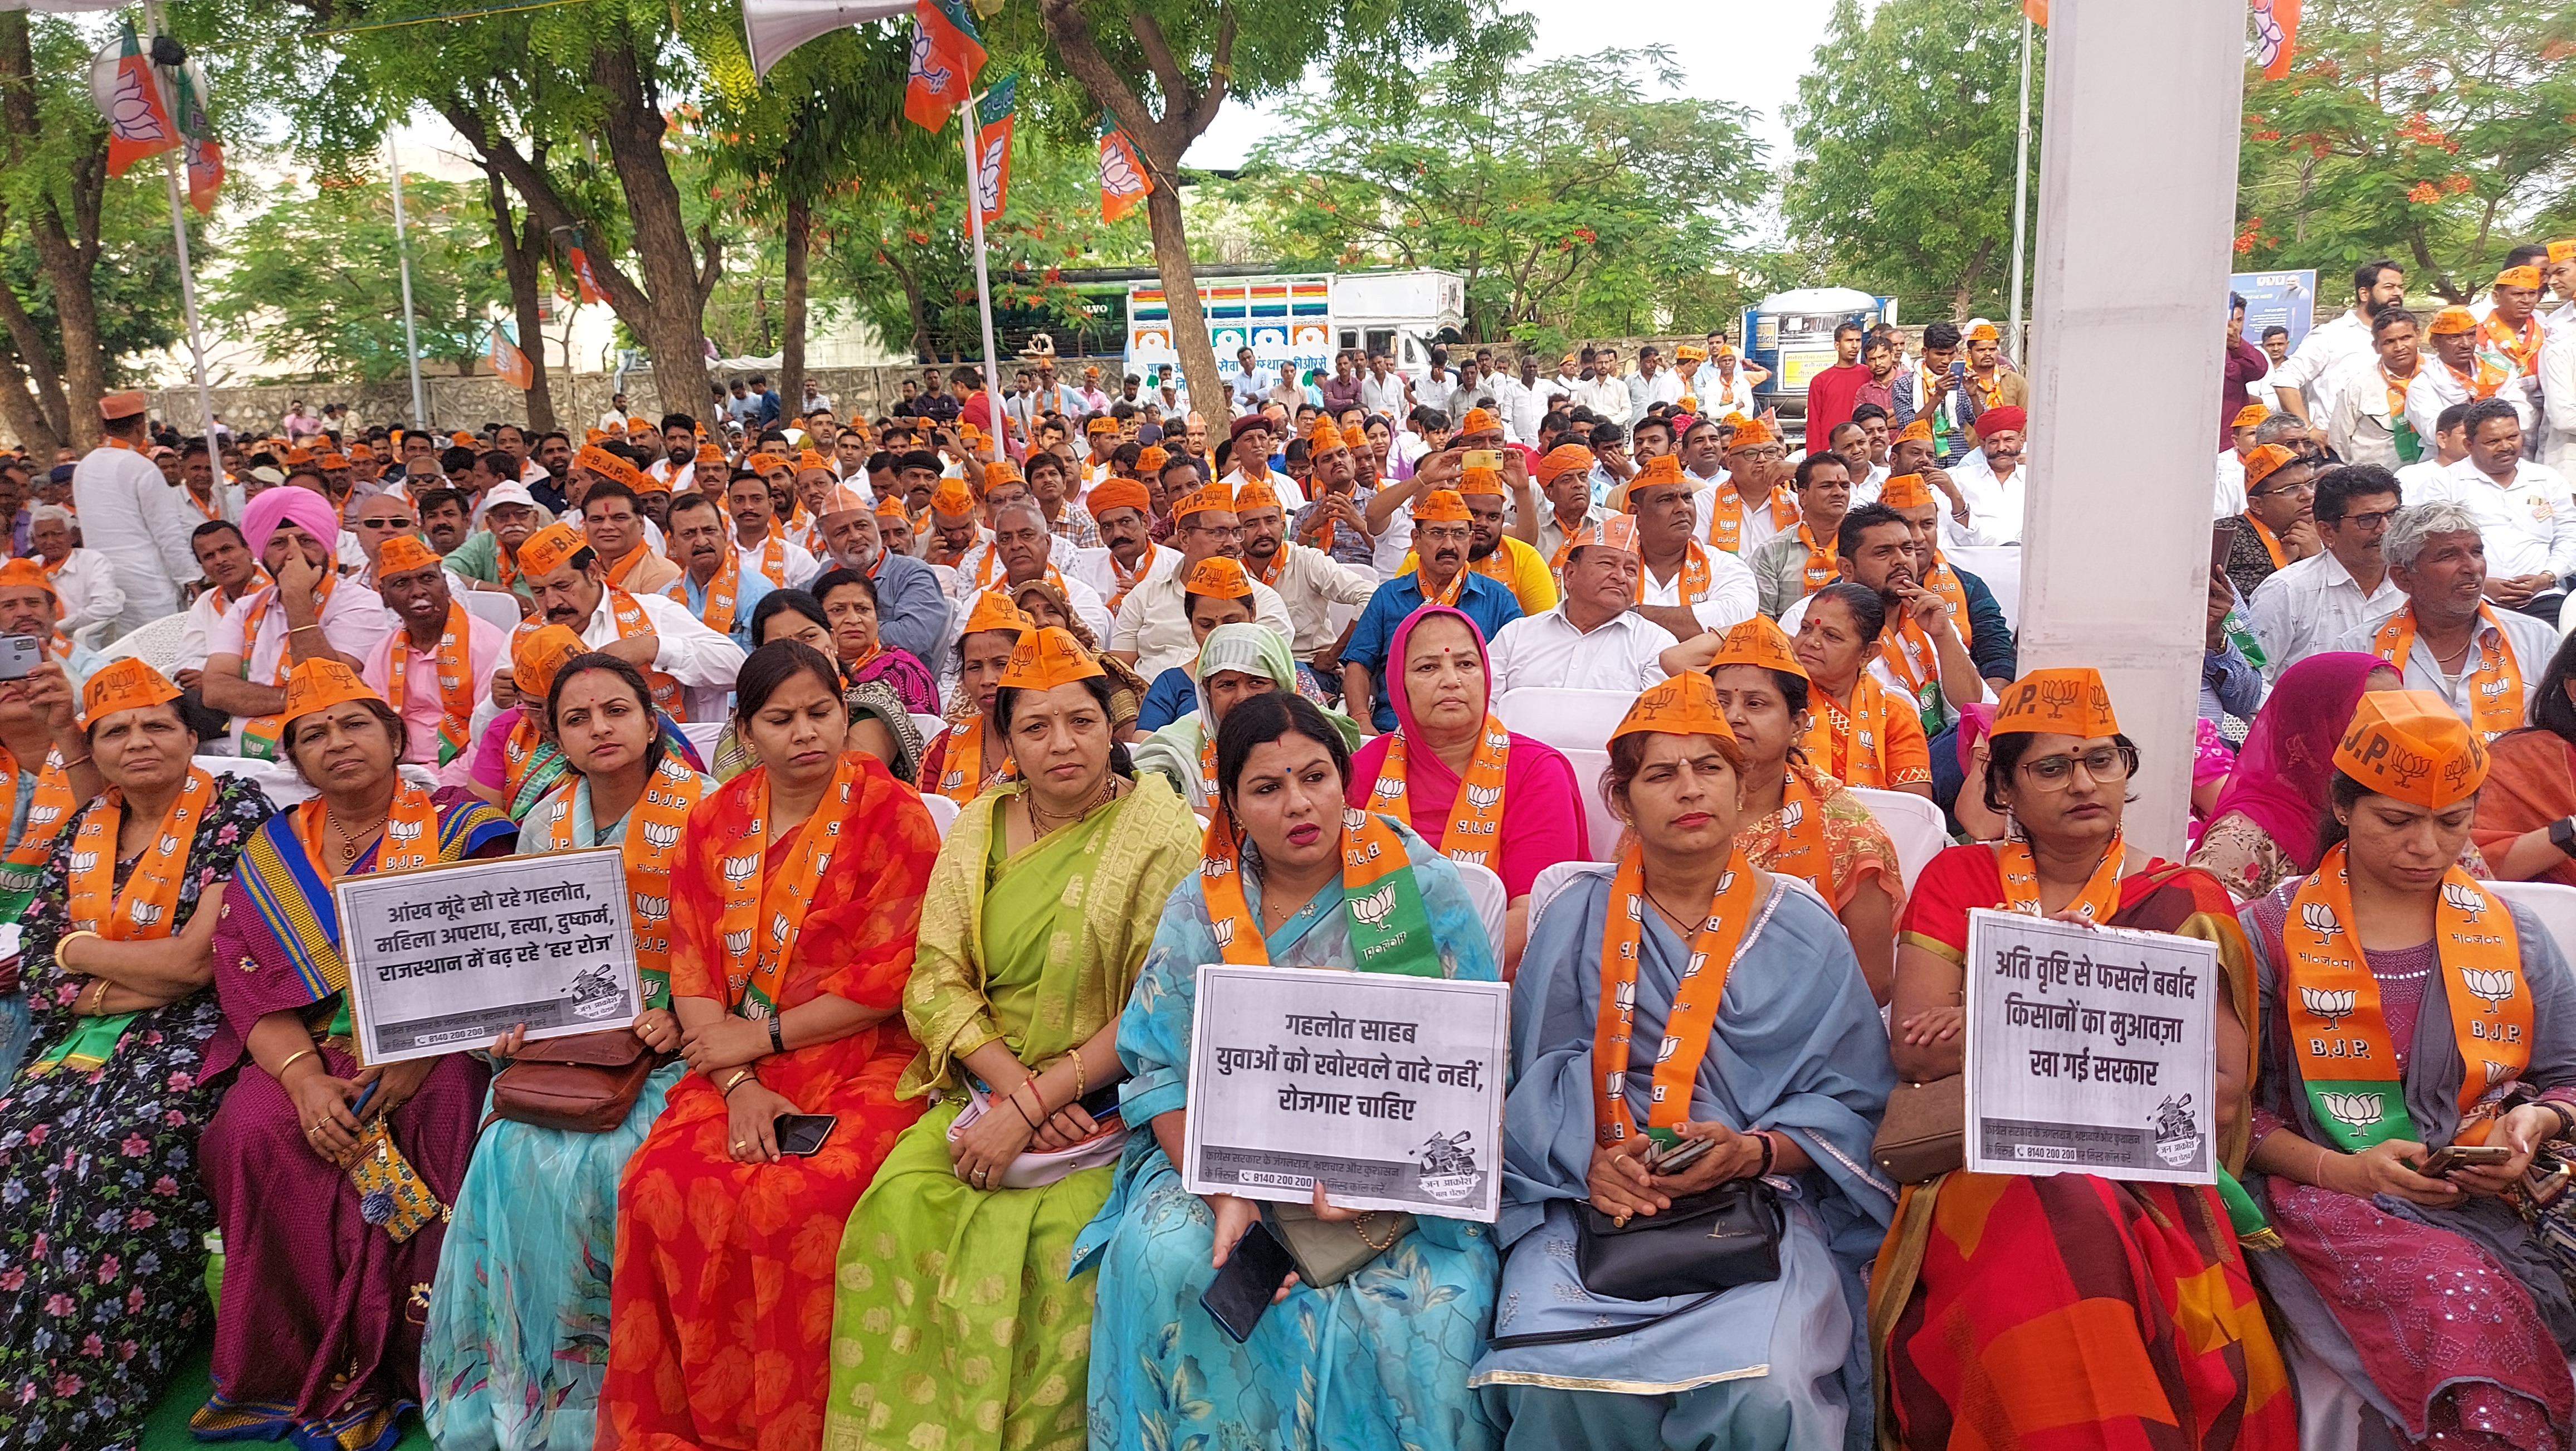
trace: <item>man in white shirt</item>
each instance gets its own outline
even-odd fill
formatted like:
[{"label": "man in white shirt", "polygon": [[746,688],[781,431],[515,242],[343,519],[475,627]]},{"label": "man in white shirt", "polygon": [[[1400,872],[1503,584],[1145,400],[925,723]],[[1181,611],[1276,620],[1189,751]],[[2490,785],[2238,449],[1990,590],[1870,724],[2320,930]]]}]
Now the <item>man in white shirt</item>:
[{"label": "man in white shirt", "polygon": [[2522,427],[2511,404],[2500,397],[2471,402],[2462,416],[2468,455],[2426,483],[2423,502],[2457,502],[2479,519],[2485,546],[2487,596],[2498,604],[2555,623],[2567,580],[2576,574],[2576,497],[2557,470],[2521,459]]},{"label": "man in white shirt", "polygon": [[[54,584],[61,614],[57,626],[67,638],[88,629],[103,636],[122,612],[126,601],[112,566],[97,550],[73,547],[74,518],[69,510],[55,505],[39,504],[30,511],[30,545],[33,555]],[[103,639],[81,643],[106,643]]]},{"label": "man in white shirt", "polygon": [[2391,307],[2373,317],[2371,353],[2349,359],[2334,387],[2336,401],[2323,420],[2329,447],[2347,463],[2370,464],[2393,469],[2431,453],[2430,437],[2416,429],[2407,411],[2414,384],[2428,366],[2420,351],[2421,332],[2418,320],[2402,307]]},{"label": "man in white shirt", "polygon": [[200,525],[192,541],[203,578],[211,583],[188,608],[171,677],[183,690],[198,690],[214,627],[231,608],[265,582],[238,524],[219,520]]},{"label": "man in white shirt", "polygon": [[2019,544],[2024,521],[2024,505],[2030,481],[2023,459],[2025,410],[2010,405],[1984,411],[1976,421],[1977,446],[1964,455],[1950,473],[1946,492],[1952,496],[1942,525],[1945,545],[1952,548]]},{"label": "man in white shirt", "polygon": [[1332,606],[1347,606],[1353,616],[1370,601],[1379,583],[1375,573],[1347,567],[1321,550],[1289,540],[1280,496],[1267,486],[1253,483],[1235,491],[1236,514],[1243,530],[1241,563],[1254,583],[1268,586],[1279,594],[1292,624],[1291,652],[1301,663],[1318,668],[1320,678],[1339,678],[1322,672],[1322,663],[1332,663],[1341,633],[1330,624]]},{"label": "man in white shirt", "polygon": [[1684,390],[1680,375],[1664,367],[1660,350],[1656,345],[1648,344],[1640,348],[1637,361],[1638,371],[1625,380],[1629,395],[1630,418],[1642,419],[1652,405],[1659,403],[1677,403]]},{"label": "man in white shirt", "polygon": [[2404,597],[2393,611],[2362,621],[2333,645],[2335,650],[2377,654],[2399,668],[2404,689],[2431,691],[2442,696],[2464,720],[2490,738],[2526,722],[2530,698],[2560,641],[2552,625],[2490,602],[2484,525],[2466,505],[2443,502],[2401,508],[2382,545],[2392,578]]},{"label": "man in white shirt", "polygon": [[1673,633],[1635,611],[1643,565],[1636,548],[1637,520],[1618,515],[1603,522],[1598,543],[1576,543],[1563,568],[1564,595],[1555,609],[1509,622],[1494,638],[1489,652],[1495,698],[1522,686],[1637,692],[1665,678],[1658,654],[1676,643]]},{"label": "man in white shirt", "polygon": [[1231,487],[1261,483],[1301,508],[1306,501],[1304,492],[1294,479],[1269,467],[1276,428],[1269,416],[1259,411],[1235,419],[1231,427],[1227,471],[1222,481]]},{"label": "man in white shirt", "polygon": [[[607,585],[597,553],[566,525],[558,523],[536,533],[520,548],[519,560],[538,614],[518,628],[521,634],[546,624],[569,627],[592,649],[617,656],[650,673],[666,676],[687,692],[685,709],[671,711],[678,719],[718,719],[746,654],[730,637],[707,626],[684,604],[659,595],[634,595]],[[493,703],[504,710],[516,697],[506,662],[494,675]]]},{"label": "man in white shirt", "polygon": [[2425,489],[2447,469],[2467,457],[2464,420],[2468,404],[2460,403],[2446,408],[2436,417],[2429,455],[2415,463],[2398,468],[2395,473],[2401,489],[2403,505],[2410,506],[2425,501]]},{"label": "man in white shirt", "polygon": [[148,430],[148,399],[140,390],[108,394],[99,400],[105,443],[82,458],[73,474],[71,507],[80,515],[83,545],[103,558],[122,597],[121,607],[110,617],[110,632],[120,634],[180,610],[176,582],[195,577],[190,535],[203,516],[188,503],[185,489],[173,485],[141,451]]},{"label": "man in white shirt", "polygon": [[1064,574],[1049,558],[1054,536],[1034,498],[1017,497],[992,511],[993,554],[1000,564],[1001,576],[990,588],[1007,593],[1038,579],[1060,584],[1074,613],[1092,630],[1095,639],[1107,638],[1113,621],[1099,594],[1079,578]]},{"label": "man in white shirt", "polygon": [[2541,318],[2544,335],[2538,378],[2544,404],[2538,451],[2540,462],[2565,472],[2576,455],[2576,240],[2551,241],[2545,262],[2545,271],[2561,305]]},{"label": "man in white shirt", "polygon": [[2397,607],[2401,594],[2389,577],[2381,546],[2389,524],[2402,503],[2397,479],[2383,467],[2361,465],[2330,469],[2318,479],[2312,508],[2323,551],[2277,570],[2258,585],[2246,607],[2248,621],[2264,649],[2266,678],[2277,680],[2282,671],[2306,657],[2334,648],[2346,633],[2366,619],[2381,618]]},{"label": "man in white shirt", "polygon": [[509,633],[456,604],[438,556],[412,534],[389,538],[380,549],[376,569],[379,592],[400,623],[368,657],[360,676],[383,696],[408,726],[404,761],[433,768],[443,785],[466,786],[473,753],[472,722],[489,697],[491,676],[508,651]]},{"label": "man in white shirt", "polygon": [[2255,432],[2272,414],[2262,403],[2251,403],[2242,408],[2231,421],[2232,447],[2219,451],[2216,461],[2216,483],[2212,519],[2229,518],[2244,511],[2245,506],[2244,461],[2259,445]]},{"label": "man in white shirt", "polygon": [[1258,363],[1251,347],[1238,348],[1235,358],[1237,370],[1229,385],[1234,414],[1238,417],[1258,410],[1277,379],[1275,371]]},{"label": "man in white shirt", "polygon": [[1644,567],[1637,612],[1679,639],[1710,630],[1722,631],[1758,612],[1758,590],[1752,572],[1731,552],[1702,545],[1695,536],[1692,495],[1673,455],[1653,459],[1629,486],[1628,511],[1636,520],[1636,550]]},{"label": "man in white shirt", "polygon": [[[629,408],[628,397],[624,392],[612,394],[611,407],[601,414],[596,425],[602,431],[621,436],[625,434]],[[636,446],[650,448],[649,441],[636,439]]]},{"label": "man in white shirt", "polygon": [[[1233,507],[1232,491],[1223,484],[1211,484],[1172,503],[1176,526],[1172,537],[1182,556],[1169,571],[1146,578],[1129,590],[1117,615],[1108,652],[1132,666],[1149,682],[1163,671],[1194,659],[1198,644],[1187,617],[1184,583],[1199,561],[1218,555],[1241,560],[1243,531]],[[1255,580],[1252,584],[1254,621],[1275,631],[1284,640],[1294,639],[1294,627],[1280,594]]]},{"label": "man in white shirt", "polygon": [[727,485],[725,496],[727,512],[736,530],[736,546],[744,573],[760,573],[773,587],[802,588],[822,571],[819,562],[806,549],[787,543],[782,534],[771,529],[775,505],[767,482],[747,474]]},{"label": "man in white shirt", "polygon": [[1605,420],[1625,427],[1632,417],[1629,392],[1625,381],[1616,371],[1615,363],[1605,362],[1600,351],[1588,348],[1582,352],[1581,380],[1573,390],[1573,402],[1592,411]]},{"label": "man in white shirt", "polygon": [[2480,349],[2480,323],[2467,308],[2447,307],[2436,314],[2428,326],[2432,356],[2419,366],[2407,392],[2406,416],[2420,435],[2433,425],[2446,407],[2491,399],[2505,401],[2525,431],[2536,425],[2537,414],[2524,379],[2513,372],[2510,362],[2498,368]]},{"label": "man in white shirt", "polygon": [[2268,382],[2280,407],[2316,429],[2324,428],[2343,381],[2342,368],[2348,360],[2370,353],[2372,316],[2379,308],[2403,306],[2405,274],[2394,260],[2382,259],[2361,264],[2354,273],[2352,305],[2333,319],[2311,330],[2290,357],[2270,370]]},{"label": "man in white shirt", "polygon": [[1556,380],[1540,378],[1538,361],[1534,354],[1523,352],[1518,359],[1517,378],[1498,375],[1495,386],[1495,396],[1512,431],[1512,440],[1534,447],[1538,445],[1541,421],[1564,392]]},{"label": "man in white shirt", "polygon": [[227,612],[211,631],[200,689],[205,705],[234,717],[230,732],[236,753],[282,760],[284,682],[294,663],[332,657],[358,671],[395,626],[378,593],[332,571],[339,520],[330,502],[317,491],[291,486],[269,490],[250,500],[242,530],[276,586],[253,592]]},{"label": "man in white shirt", "polygon": [[1444,414],[1449,412],[1452,399],[1459,389],[1459,379],[1447,366],[1447,350],[1441,346],[1430,349],[1430,365],[1426,375],[1412,384],[1413,405]]},{"label": "man in white shirt", "polygon": [[1090,508],[1104,545],[1078,551],[1073,565],[1065,570],[1067,578],[1080,578],[1101,596],[1113,619],[1131,587],[1143,580],[1170,572],[1181,561],[1180,551],[1152,543],[1150,536],[1151,512],[1150,493],[1137,480],[1113,478],[1090,492]]},{"label": "man in white shirt", "polygon": [[1408,385],[1403,376],[1392,371],[1390,358],[1383,351],[1371,353],[1368,360],[1368,375],[1360,381],[1360,405],[1371,415],[1400,419],[1410,408]]}]

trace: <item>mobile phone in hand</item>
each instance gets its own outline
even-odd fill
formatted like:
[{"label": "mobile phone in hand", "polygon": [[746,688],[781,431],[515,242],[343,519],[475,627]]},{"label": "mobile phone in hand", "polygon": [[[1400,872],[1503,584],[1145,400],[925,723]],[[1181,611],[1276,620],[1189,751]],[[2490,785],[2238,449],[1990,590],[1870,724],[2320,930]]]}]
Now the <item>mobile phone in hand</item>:
[{"label": "mobile phone in hand", "polygon": [[2452,1144],[2433,1152],[2417,1172],[2425,1177],[2440,1177],[2459,1167],[2489,1167],[2509,1162],[2514,1156],[2514,1151],[2505,1145],[2472,1145]]},{"label": "mobile phone in hand", "polygon": [[40,642],[33,637],[22,635],[0,635],[0,681],[25,679],[43,662],[43,651]]},{"label": "mobile phone in hand", "polygon": [[795,1113],[777,1115],[772,1126],[780,1156],[811,1156],[819,1151],[837,1122],[833,1115]]},{"label": "mobile phone in hand", "polygon": [[1293,1258],[1263,1222],[1256,1219],[1238,1242],[1200,1300],[1203,1307],[1238,1344],[1245,1342],[1294,1267]]}]

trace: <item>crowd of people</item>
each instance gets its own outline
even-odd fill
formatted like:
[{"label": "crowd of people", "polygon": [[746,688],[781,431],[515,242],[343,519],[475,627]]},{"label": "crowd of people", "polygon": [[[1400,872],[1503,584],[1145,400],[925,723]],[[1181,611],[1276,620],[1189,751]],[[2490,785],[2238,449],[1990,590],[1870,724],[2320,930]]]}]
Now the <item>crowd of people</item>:
[{"label": "crowd of people", "polygon": [[[2121,833],[2142,759],[2092,669],[2024,670],[1996,593],[1959,558],[2020,544],[2030,389],[1993,326],[1844,327],[1799,428],[1764,410],[1723,335],[1661,351],[1435,358],[1428,378],[1349,353],[1303,378],[1246,355],[1203,413],[1167,378],[1059,383],[1049,358],[999,401],[962,367],[872,420],[743,388],[710,415],[605,416],[586,435],[345,429],[302,413],[277,438],[207,442],[153,426],[140,393],[103,400],[104,447],[48,468],[0,455],[0,507],[19,519],[0,615],[40,661],[0,687],[0,762],[15,790],[0,875],[20,944],[0,1013],[0,1448],[128,1448],[194,1346],[213,1346],[198,1437],[390,1451],[415,1413],[443,1451],[667,1448],[2208,1446],[2337,1444],[2576,1448],[2576,1228],[2545,1190],[2576,1121],[2576,984],[2552,934],[2490,882],[2576,879],[2576,652],[2552,628],[2576,561],[2576,503],[2556,469],[2576,406],[2576,243],[2509,264],[2485,312],[2408,313],[2394,263],[2362,268],[2351,311],[2274,356],[2231,329],[2190,859],[2163,861]],[[1498,1222],[1190,1193],[1182,1172],[1202,963],[1350,970],[1511,984]],[[1964,1071],[1967,914],[1986,907],[2214,942],[2216,1184],[1987,1174],[1879,1143]],[[361,1061],[333,887],[345,877],[590,847],[621,854],[645,1004],[630,1027],[571,1041],[507,1033],[427,1060]],[[1773,1273],[1701,1292],[1597,1279],[1592,1243],[1758,1185]],[[1201,1303],[1252,1225],[1294,1222],[1320,1244],[1245,1336]],[[1954,844],[1909,867],[1871,803],[1937,808]],[[570,1065],[618,1085],[570,1120],[510,1086]],[[828,1116],[820,1145],[783,1142],[784,1115]]]}]

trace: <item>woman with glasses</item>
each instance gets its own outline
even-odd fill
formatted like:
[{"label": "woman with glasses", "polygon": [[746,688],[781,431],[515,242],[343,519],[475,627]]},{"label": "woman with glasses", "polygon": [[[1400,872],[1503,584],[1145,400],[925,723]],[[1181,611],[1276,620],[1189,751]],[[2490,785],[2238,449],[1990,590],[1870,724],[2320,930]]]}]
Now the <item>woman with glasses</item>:
[{"label": "woman with glasses", "polygon": [[[2041,1178],[1960,1171],[1906,1187],[1872,1284],[1870,1321],[1884,1379],[1882,1435],[1905,1447],[1940,1447],[1975,1434],[1991,1387],[2049,1387],[2049,1404],[2062,1408],[2051,1445],[2147,1445],[2182,1429],[2232,1425],[2238,1447],[2293,1447],[2298,1429],[2284,1365],[2264,1321],[2222,1189],[2065,1173]],[[1962,1073],[1968,911],[1976,907],[2196,937],[2217,944],[2221,982],[2215,1003],[2218,1160],[2239,1170],[2249,1145],[2247,1098],[2253,1078],[2251,956],[2225,889],[2207,873],[2166,863],[2124,842],[2121,819],[2138,752],[2119,727],[2098,674],[2082,668],[2035,671],[2005,691],[1992,721],[1984,796],[2016,834],[1941,852],[1917,879],[1900,925],[1890,1048],[1900,1078],[1927,1085]]]},{"label": "woman with glasses", "polygon": [[2287,447],[2271,443],[2257,448],[2244,461],[2247,504],[2226,560],[2225,572],[2240,596],[2250,599],[2261,582],[2288,565],[2319,553],[2323,548],[2313,516],[2313,464]]}]

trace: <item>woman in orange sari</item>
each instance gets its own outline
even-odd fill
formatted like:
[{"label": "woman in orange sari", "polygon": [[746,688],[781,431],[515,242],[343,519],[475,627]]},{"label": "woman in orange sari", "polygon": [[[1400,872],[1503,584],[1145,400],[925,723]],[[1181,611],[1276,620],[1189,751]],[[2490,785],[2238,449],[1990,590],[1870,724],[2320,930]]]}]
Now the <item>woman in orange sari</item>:
[{"label": "woman in orange sari", "polygon": [[[1974,1174],[1957,1170],[1905,1188],[1872,1277],[1869,1330],[1878,1355],[1881,1446],[2023,1448],[2231,1446],[2246,1451],[2292,1451],[2297,1421],[2283,1360],[2267,1326],[2220,1189],[2071,1173],[2039,1177]],[[2037,670],[2009,689],[1995,715],[1986,792],[1990,808],[2010,812],[2020,836],[1943,851],[1915,882],[1899,935],[1891,1049],[1900,1078],[1922,1084],[1961,1073],[1967,911],[1978,906],[2192,936],[2217,943],[2223,990],[2216,996],[2216,1124],[2221,1164],[2241,1171],[2248,1146],[2255,986],[2251,953],[2224,888],[2205,872],[2164,862],[2123,843],[2120,817],[2137,756],[2093,670]]]},{"label": "woman in orange sari", "polygon": [[[923,1103],[896,1099],[897,1080],[917,1049],[900,1016],[925,891],[939,841],[921,799],[865,753],[843,751],[848,716],[835,667],[811,646],[779,640],[754,651],[738,675],[735,727],[762,763],[707,795],[690,815],[671,877],[671,990],[690,1072],[670,1090],[665,1111],[629,1162],[619,1191],[608,1363],[596,1446],[811,1451],[821,1443],[836,1254],[842,1227],[899,1133],[922,1114]],[[815,1154],[782,1158],[774,1125],[780,1114],[830,1115],[835,1124]]]}]

